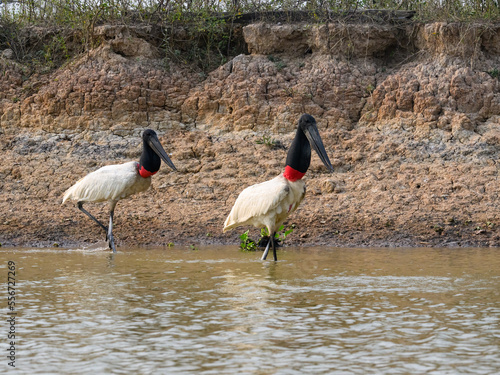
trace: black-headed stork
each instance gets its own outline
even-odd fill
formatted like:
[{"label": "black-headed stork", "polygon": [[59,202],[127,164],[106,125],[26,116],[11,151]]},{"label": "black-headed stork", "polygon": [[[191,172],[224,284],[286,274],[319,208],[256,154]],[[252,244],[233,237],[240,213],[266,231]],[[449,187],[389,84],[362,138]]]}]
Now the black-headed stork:
[{"label": "black-headed stork", "polygon": [[[143,149],[139,162],[133,161],[122,164],[105,166],[85,176],[68,189],[64,194],[62,203],[69,199],[77,202],[77,207],[90,218],[105,230],[110,249],[116,252],[113,234],[112,235],[114,210],[118,201],[140,192],[146,191],[151,186],[151,177],[160,169],[161,159],[172,169],[176,170],[174,165],[163,148],[157,136],[156,132],[150,129],[146,129],[143,133],[142,137],[143,141]],[[110,210],[109,227],[104,225],[86,210],[83,208],[83,204],[89,202],[102,202],[109,201]]]},{"label": "black-headed stork", "polygon": [[311,147],[316,151],[325,166],[333,173],[333,168],[327,154],[320,136],[315,118],[308,114],[303,114],[299,120],[297,131],[287,155],[284,173],[268,181],[248,187],[241,192],[235,202],[224,224],[223,232],[233,228],[246,225],[252,225],[256,227],[267,227],[270,238],[261,260],[266,260],[271,244],[273,250],[274,260],[277,260],[274,238],[276,231],[290,214],[297,209],[304,197],[306,190],[303,178],[310,165],[311,157]]}]

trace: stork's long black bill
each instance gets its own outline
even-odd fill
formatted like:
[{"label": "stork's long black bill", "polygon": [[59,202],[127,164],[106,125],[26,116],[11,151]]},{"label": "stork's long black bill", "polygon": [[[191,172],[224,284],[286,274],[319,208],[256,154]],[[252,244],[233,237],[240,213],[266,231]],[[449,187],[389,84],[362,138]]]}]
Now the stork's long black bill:
[{"label": "stork's long black bill", "polygon": [[175,171],[177,171],[177,170],[170,158],[168,156],[161,144],[159,140],[156,136],[150,136],[148,140],[148,144],[157,155],[171,168]]},{"label": "stork's long black bill", "polygon": [[308,126],[304,132],[310,143],[320,158],[323,163],[328,169],[332,173],[334,170],[333,166],[332,166],[324,146],[318,130],[315,126]]}]

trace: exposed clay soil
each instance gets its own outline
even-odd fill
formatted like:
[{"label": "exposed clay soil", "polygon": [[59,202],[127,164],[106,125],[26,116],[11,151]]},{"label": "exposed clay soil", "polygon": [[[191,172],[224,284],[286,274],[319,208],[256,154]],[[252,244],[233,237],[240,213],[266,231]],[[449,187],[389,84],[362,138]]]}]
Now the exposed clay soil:
[{"label": "exposed clay soil", "polygon": [[[154,128],[179,171],[175,173],[163,165],[149,191],[119,203],[115,212],[115,234],[117,245],[239,244],[239,236],[246,228],[222,234],[222,224],[239,192],[246,186],[272,178],[283,171],[286,152],[301,113],[311,113],[316,119],[335,172],[330,175],[315,154],[305,179],[308,191],[302,206],[287,220],[298,227],[287,239],[287,244],[346,246],[498,246],[500,238],[498,164],[500,137],[500,84],[497,77],[500,64],[500,27],[436,23],[424,25],[324,24],[319,26],[300,23],[279,25],[256,23],[242,28],[249,55],[239,55],[206,76],[161,56],[156,47],[129,27],[125,31],[101,30],[105,40],[101,46],[48,74],[25,75],[26,67],[12,60],[1,57],[2,79],[0,83],[0,213],[0,241],[3,246],[79,246],[104,240],[104,233],[72,204],[60,205],[63,192],[81,177],[103,165],[139,160],[141,131],[147,127]],[[106,204],[88,204],[87,209],[106,221]],[[254,238],[258,237],[258,229],[251,230]],[[274,145],[261,144],[272,139]]]}]

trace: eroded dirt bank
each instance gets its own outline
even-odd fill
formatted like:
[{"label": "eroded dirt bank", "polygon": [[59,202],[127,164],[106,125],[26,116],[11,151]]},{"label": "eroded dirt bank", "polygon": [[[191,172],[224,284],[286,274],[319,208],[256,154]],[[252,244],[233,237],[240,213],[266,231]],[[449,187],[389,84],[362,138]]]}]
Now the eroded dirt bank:
[{"label": "eroded dirt bank", "polygon": [[[2,159],[0,166],[0,242],[4,245],[71,246],[103,240],[100,230],[71,204],[60,206],[62,193],[82,176],[104,165],[139,159],[141,132],[146,126],[155,129],[179,170],[176,174],[164,167],[154,176],[151,191],[117,204],[114,231],[118,245],[239,243],[238,235],[246,229],[221,234],[223,222],[239,192],[246,186],[269,179],[282,172],[288,147],[300,115],[306,112],[314,115],[336,172],[328,175],[315,154],[306,179],[308,194],[300,209],[287,221],[298,226],[287,242],[291,244],[323,244],[339,246],[497,246],[500,242],[498,159],[500,139],[500,27],[436,23],[424,25],[324,24],[320,25],[255,23],[242,29],[249,54],[238,56],[205,77],[161,56],[157,47],[132,28],[101,28],[104,44],[47,75],[25,76],[25,68],[3,54],[0,94],[0,144]],[[107,213],[105,204],[87,206],[103,219]]]}]

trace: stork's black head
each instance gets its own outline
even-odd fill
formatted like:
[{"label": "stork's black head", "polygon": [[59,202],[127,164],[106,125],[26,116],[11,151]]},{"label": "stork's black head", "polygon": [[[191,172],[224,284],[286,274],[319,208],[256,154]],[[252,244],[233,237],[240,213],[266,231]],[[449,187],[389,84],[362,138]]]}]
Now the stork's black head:
[{"label": "stork's black head", "polygon": [[163,148],[157,136],[156,132],[150,129],[146,129],[143,133],[142,137],[143,139],[143,151],[139,163],[139,171],[143,177],[148,177],[147,174],[151,175],[155,173],[159,170],[160,166],[162,160],[170,167],[174,170],[176,170],[174,165]]},{"label": "stork's black head", "polygon": [[333,171],[333,166],[332,166],[325,149],[317,127],[316,121],[313,116],[304,113],[299,120],[298,128],[294,139],[287,155],[286,166],[291,168],[299,173],[300,178],[305,174],[310,165],[311,155],[311,146],[315,150],[326,167],[331,171]]}]

